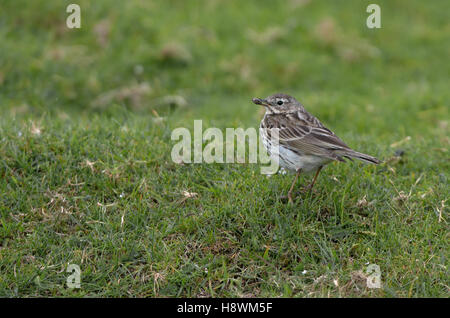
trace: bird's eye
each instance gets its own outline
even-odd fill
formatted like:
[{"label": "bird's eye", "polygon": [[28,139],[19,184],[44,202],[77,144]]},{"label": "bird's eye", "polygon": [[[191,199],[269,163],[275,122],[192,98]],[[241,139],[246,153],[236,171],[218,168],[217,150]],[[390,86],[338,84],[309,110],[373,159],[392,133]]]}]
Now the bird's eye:
[{"label": "bird's eye", "polygon": [[284,103],[282,102],[284,101],[281,100],[277,101],[278,106],[279,105],[282,105]]}]

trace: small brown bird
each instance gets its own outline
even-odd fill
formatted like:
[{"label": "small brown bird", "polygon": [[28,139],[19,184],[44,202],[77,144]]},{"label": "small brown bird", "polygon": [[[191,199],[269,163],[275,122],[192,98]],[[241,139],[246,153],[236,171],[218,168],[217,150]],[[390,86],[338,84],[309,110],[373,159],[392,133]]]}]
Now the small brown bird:
[{"label": "small brown bird", "polygon": [[[295,184],[301,172],[309,172],[316,171],[313,180],[305,189],[309,191],[313,188],[320,171],[324,166],[332,161],[345,161],[344,158],[351,160],[356,158],[365,162],[376,164],[382,162],[374,157],[354,151],[330,130],[323,125],[318,119],[306,111],[302,104],[298,102],[295,98],[285,94],[275,94],[264,99],[254,98],[253,103],[266,107],[266,112],[260,124],[260,134],[264,145],[270,156],[277,156],[279,161],[280,166],[288,170],[297,172],[288,193],[289,202],[292,203],[292,192]],[[272,145],[272,129],[277,129],[278,133],[278,146]]]}]

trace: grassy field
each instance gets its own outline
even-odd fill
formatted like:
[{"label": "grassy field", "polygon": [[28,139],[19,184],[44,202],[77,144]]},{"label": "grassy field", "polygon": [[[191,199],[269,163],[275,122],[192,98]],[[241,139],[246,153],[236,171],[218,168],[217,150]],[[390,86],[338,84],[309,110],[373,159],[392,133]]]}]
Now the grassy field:
[{"label": "grassy field", "polygon": [[[168,297],[449,297],[449,263],[449,103],[450,1],[375,1],[381,6],[381,29],[366,28],[366,6],[374,1],[137,1],[76,1],[81,7],[82,29],[66,28],[66,5],[75,1],[0,1],[0,296],[13,297],[57,296]],[[281,200],[290,186],[292,175],[261,176],[258,164],[175,164],[171,159],[171,131],[179,126],[192,129],[194,119],[203,119],[203,128],[258,127],[263,112],[250,101],[254,97],[265,97],[278,91],[293,95],[352,148],[377,156],[386,162],[376,167],[355,162],[331,164],[324,169],[312,194],[299,194],[293,206]],[[72,289],[66,286],[68,264],[81,266],[81,289]],[[368,264],[381,266],[381,289],[366,288]],[[309,176],[300,178],[303,184],[309,181]]]}]

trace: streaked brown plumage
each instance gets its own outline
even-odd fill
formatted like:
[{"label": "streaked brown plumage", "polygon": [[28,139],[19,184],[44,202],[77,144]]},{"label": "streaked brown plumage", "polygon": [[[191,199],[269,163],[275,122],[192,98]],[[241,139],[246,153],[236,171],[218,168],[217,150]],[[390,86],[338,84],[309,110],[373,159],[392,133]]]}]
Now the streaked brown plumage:
[{"label": "streaked brown plumage", "polygon": [[[270,155],[278,157],[280,166],[288,170],[296,172],[296,176],[292,184],[288,194],[289,201],[292,202],[292,191],[296,181],[300,172],[308,172],[317,171],[313,179],[307,189],[311,190],[322,167],[332,161],[343,161],[354,158],[370,163],[378,164],[380,161],[374,157],[353,150],[348,146],[337,136],[332,131],[327,128],[315,117],[306,111],[304,107],[294,98],[285,94],[275,94],[264,99],[254,98],[253,103],[266,107],[266,112],[260,126],[260,135],[267,150]],[[278,147],[271,142],[271,138],[276,131],[278,134]]]}]

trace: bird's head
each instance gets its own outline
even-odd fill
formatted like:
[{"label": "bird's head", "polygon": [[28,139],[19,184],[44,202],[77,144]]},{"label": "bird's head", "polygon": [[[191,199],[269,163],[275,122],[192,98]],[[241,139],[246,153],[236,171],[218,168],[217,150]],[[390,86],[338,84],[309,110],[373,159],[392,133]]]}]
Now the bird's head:
[{"label": "bird's head", "polygon": [[286,94],[275,94],[263,99],[257,98],[253,98],[253,103],[266,107],[266,113],[274,114],[285,113],[293,113],[303,109],[303,106],[293,97]]}]

